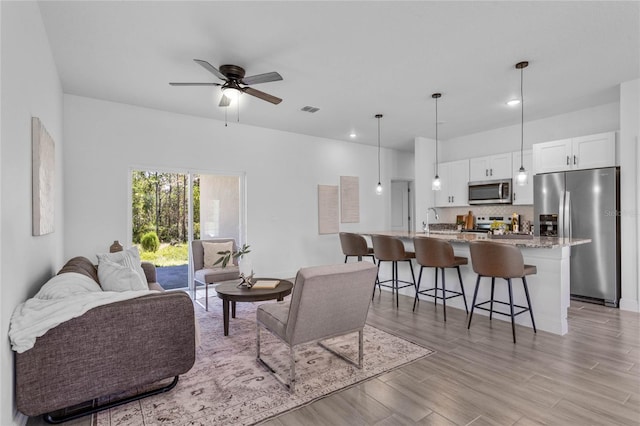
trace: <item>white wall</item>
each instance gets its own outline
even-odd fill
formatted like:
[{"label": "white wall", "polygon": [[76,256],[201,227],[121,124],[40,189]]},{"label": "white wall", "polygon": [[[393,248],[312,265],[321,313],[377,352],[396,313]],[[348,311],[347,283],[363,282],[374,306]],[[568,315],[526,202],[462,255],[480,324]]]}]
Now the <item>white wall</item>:
[{"label": "white wall", "polygon": [[640,286],[638,269],[640,262],[638,244],[638,231],[640,227],[640,214],[638,192],[640,185],[638,170],[640,163],[640,153],[638,147],[640,132],[640,79],[621,84],[620,90],[620,124],[619,145],[621,206],[621,245],[622,257],[621,261],[622,289],[622,297],[619,308],[633,311],[640,312]]},{"label": "white wall", "polygon": [[[533,121],[526,121],[525,114],[524,133],[524,149],[530,149],[532,144],[561,139],[610,131],[619,130],[620,120],[619,102],[615,102]],[[451,139],[440,144],[440,161],[449,161],[507,152],[519,151],[521,140],[521,124],[499,128],[488,131]]]},{"label": "white wall", "polygon": [[[65,221],[66,227],[65,258],[81,255],[94,259],[95,253],[106,251],[113,240],[130,241],[127,231],[128,211],[128,176],[130,167],[167,168],[200,171],[246,172],[247,190],[247,242],[252,246],[251,261],[257,274],[290,277],[302,266],[343,261],[338,235],[318,235],[317,218],[317,184],[338,185],[340,175],[360,176],[361,223],[340,225],[343,230],[368,230],[385,229],[389,222],[389,190],[380,196],[374,195],[377,178],[377,147],[318,138],[232,123],[227,127],[220,121],[181,115],[75,96],[64,95],[65,135]],[[405,155],[382,149],[382,184],[390,189],[390,178],[406,173],[395,170],[398,163],[408,163]]]},{"label": "white wall", "polygon": [[[0,369],[2,376],[0,383],[0,425],[18,424],[24,421],[24,417],[16,413],[14,404],[13,357],[7,337],[10,316],[16,306],[34,294],[40,286],[63,265],[63,173],[62,92],[59,79],[49,46],[37,2],[0,2],[1,18],[1,125],[0,139],[2,156],[0,162],[1,243],[0,248],[0,294],[2,338],[0,342]],[[39,117],[56,143],[55,198],[55,233],[33,238],[31,226],[31,116]]]}]

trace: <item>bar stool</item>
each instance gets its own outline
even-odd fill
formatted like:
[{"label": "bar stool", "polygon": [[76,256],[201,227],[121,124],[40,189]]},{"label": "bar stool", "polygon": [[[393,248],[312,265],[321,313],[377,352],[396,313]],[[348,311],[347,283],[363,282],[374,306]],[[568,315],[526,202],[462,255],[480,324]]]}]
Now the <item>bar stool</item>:
[{"label": "bar stool", "polygon": [[[514,317],[528,311],[531,317],[534,333],[537,333],[527,284],[526,276],[538,273],[535,265],[525,265],[521,251],[515,246],[487,241],[473,241],[469,244],[471,255],[473,270],[478,274],[468,324],[468,330],[470,327],[474,308],[490,311],[489,319],[491,320],[494,313],[511,317],[513,341],[516,344],[516,337]],[[521,278],[523,285],[528,307],[513,304],[512,278]],[[504,278],[508,282],[509,303],[494,300],[495,278]],[[481,277],[491,277],[491,300],[476,304],[476,300]],[[504,313],[493,309],[494,302],[510,306],[510,313]],[[514,314],[514,307],[522,309]],[[488,303],[490,304],[489,310],[483,306]]]},{"label": "bar stool", "polygon": [[[383,261],[387,261],[392,262],[392,279],[384,281],[378,281],[378,285],[387,287],[392,289],[392,295],[395,291],[396,297],[396,306],[399,307],[399,297],[398,290],[407,287],[412,286],[416,289],[415,279],[411,259],[415,259],[415,253],[406,251],[403,243],[399,238],[382,235],[372,235],[373,248],[375,256],[378,260],[378,272]],[[399,280],[398,275],[398,261],[405,261],[409,263],[413,282]],[[404,283],[407,285],[399,286],[399,283]],[[384,285],[388,282],[392,283],[389,285]]]},{"label": "bar stool", "polygon": [[[436,304],[438,299],[441,299],[443,304],[444,320],[446,322],[446,300],[456,297],[463,297],[466,312],[468,313],[468,308],[462,279],[460,269],[460,265],[465,265],[469,263],[467,258],[454,255],[453,248],[449,242],[433,238],[425,237],[416,237],[414,240],[415,255],[417,263],[421,264],[413,310],[415,311],[416,304],[419,300],[419,294],[433,297]],[[447,290],[445,282],[445,268],[456,268],[459,279],[461,291]],[[435,268],[435,287],[423,290],[420,290],[421,279],[424,267],[431,267]],[[441,269],[442,281],[442,288],[438,289],[438,269]],[[437,294],[439,289],[442,295]]]},{"label": "bar stool", "polygon": [[345,232],[340,232],[339,234],[342,251],[345,256],[345,262],[346,264],[349,256],[356,256],[359,262],[365,256],[372,257],[374,265],[376,263],[373,248],[368,247],[366,239],[362,236],[358,234]]}]

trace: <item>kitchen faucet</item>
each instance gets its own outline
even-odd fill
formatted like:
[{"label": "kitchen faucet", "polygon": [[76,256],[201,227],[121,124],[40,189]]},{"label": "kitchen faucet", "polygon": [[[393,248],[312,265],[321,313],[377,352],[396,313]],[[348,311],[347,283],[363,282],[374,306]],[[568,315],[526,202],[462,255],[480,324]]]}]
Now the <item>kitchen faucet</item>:
[{"label": "kitchen faucet", "polygon": [[438,220],[439,218],[439,216],[437,210],[433,207],[431,207],[427,209],[427,217],[426,224],[424,221],[422,222],[423,226],[423,231],[428,234],[429,232],[429,213],[432,209],[434,211],[435,215],[435,219]]}]

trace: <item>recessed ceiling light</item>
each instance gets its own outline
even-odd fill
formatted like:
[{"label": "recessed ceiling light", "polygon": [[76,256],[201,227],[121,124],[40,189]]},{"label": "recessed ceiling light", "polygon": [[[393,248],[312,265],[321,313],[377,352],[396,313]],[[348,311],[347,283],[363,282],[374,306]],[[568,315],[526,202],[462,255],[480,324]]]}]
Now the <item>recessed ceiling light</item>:
[{"label": "recessed ceiling light", "polygon": [[349,135],[349,137],[353,139],[354,138],[356,138],[357,134],[355,132],[351,132]]},{"label": "recessed ceiling light", "polygon": [[520,99],[512,99],[507,102],[507,105],[511,106],[515,106],[520,104]]}]

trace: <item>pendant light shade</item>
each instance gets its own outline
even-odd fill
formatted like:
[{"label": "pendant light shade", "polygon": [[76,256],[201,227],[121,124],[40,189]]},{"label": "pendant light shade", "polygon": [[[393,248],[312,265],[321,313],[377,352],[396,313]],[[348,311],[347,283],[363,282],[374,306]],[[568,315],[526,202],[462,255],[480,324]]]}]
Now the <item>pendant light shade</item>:
[{"label": "pendant light shade", "polygon": [[431,95],[435,100],[435,125],[436,133],[435,131],[436,139],[435,147],[436,149],[435,174],[434,178],[432,182],[432,190],[437,191],[441,190],[441,181],[438,174],[438,110],[437,106],[438,100],[442,95],[439,93],[435,93]]},{"label": "pendant light shade", "polygon": [[381,114],[376,114],[375,117],[377,119],[378,123],[378,177],[378,182],[376,188],[376,193],[377,195],[381,195],[383,191],[383,188],[381,183],[380,174],[380,119],[384,116]]},{"label": "pendant light shade", "polygon": [[515,68],[520,70],[521,76],[521,96],[520,100],[521,108],[521,165],[516,179],[517,185],[522,186],[526,185],[528,180],[528,175],[523,165],[523,152],[524,130],[524,109],[523,86],[523,69],[528,66],[528,61],[523,61],[516,64]]}]

